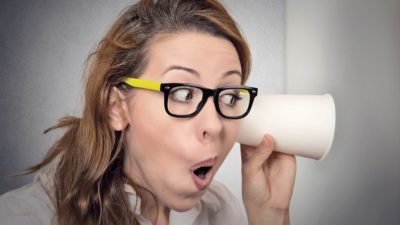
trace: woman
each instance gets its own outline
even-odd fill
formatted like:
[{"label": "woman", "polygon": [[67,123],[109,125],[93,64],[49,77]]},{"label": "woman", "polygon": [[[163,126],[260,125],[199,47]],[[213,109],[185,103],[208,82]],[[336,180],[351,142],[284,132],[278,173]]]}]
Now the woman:
[{"label": "woman", "polygon": [[[220,3],[214,0],[199,1],[169,0],[143,0],[126,9],[114,23],[98,46],[88,59],[84,110],[81,118],[69,117],[61,119],[57,125],[49,129],[68,128],[63,137],[54,144],[42,162],[31,168],[28,172],[38,172],[33,183],[3,195],[0,200],[0,220],[8,224],[125,224],[243,224],[238,205],[232,194],[221,184],[211,180],[234,144],[237,135],[239,119],[246,116],[257,93],[257,88],[242,86],[248,77],[250,69],[250,55],[249,50],[235,23]],[[242,160],[243,199],[249,224],[289,224],[289,205],[293,189],[295,174],[295,157],[272,151],[274,147],[273,138],[267,134],[258,147],[241,146]]]}]

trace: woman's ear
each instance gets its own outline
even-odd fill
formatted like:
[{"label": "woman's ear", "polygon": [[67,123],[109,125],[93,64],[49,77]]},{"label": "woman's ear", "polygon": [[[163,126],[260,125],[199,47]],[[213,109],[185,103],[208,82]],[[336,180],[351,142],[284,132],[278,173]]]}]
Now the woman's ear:
[{"label": "woman's ear", "polygon": [[123,99],[122,101],[120,95],[121,94],[117,88],[118,87],[112,87],[108,103],[108,110],[109,124],[112,129],[116,131],[121,131],[127,126],[128,122],[127,118],[126,117],[126,103]]}]

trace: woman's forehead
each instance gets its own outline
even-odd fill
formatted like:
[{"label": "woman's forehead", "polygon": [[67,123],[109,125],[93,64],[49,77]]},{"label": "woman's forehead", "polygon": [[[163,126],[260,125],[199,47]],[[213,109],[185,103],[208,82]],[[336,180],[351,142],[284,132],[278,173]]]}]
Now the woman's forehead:
[{"label": "woman's forehead", "polygon": [[219,73],[223,74],[229,71],[238,71],[239,75],[241,72],[241,67],[239,58],[235,48],[231,42],[224,38],[218,37],[202,32],[177,32],[179,33],[166,34],[162,34],[152,40],[148,47],[148,65],[149,69],[155,68],[163,70],[172,66],[179,66],[192,69],[200,74],[203,73]]}]

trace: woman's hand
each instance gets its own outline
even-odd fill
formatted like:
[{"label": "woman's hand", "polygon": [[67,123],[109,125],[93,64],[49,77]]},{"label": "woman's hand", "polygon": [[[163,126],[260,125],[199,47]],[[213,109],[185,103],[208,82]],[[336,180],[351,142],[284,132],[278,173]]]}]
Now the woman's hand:
[{"label": "woman's hand", "polygon": [[259,146],[255,147],[245,145],[241,145],[242,165],[242,191],[243,199],[250,225],[265,225],[269,224],[278,225],[289,224],[289,206],[293,191],[296,172],[296,161],[294,156],[274,151],[274,141],[271,135],[265,135]]}]

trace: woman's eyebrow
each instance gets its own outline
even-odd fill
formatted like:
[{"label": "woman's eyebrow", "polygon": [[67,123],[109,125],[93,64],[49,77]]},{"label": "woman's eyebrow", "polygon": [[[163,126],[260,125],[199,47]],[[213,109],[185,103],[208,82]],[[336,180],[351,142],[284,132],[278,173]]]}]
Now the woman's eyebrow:
[{"label": "woman's eyebrow", "polygon": [[224,76],[228,76],[231,75],[236,74],[240,76],[242,76],[242,73],[238,70],[230,70],[226,72],[222,75]]},{"label": "woman's eyebrow", "polygon": [[[164,70],[163,75],[172,70],[183,70],[192,74],[198,77],[200,76],[199,72],[196,71],[196,70],[186,67],[177,65],[173,65]],[[242,76],[242,73],[238,70],[230,70],[224,73],[223,74],[224,77],[231,75],[236,74],[240,76]]]},{"label": "woman's eyebrow", "polygon": [[172,65],[171,67],[170,65],[167,69],[166,68],[162,74],[163,74],[163,75],[172,70],[183,70],[192,74],[198,77],[199,75],[199,74],[196,70],[189,68],[177,65]]}]

